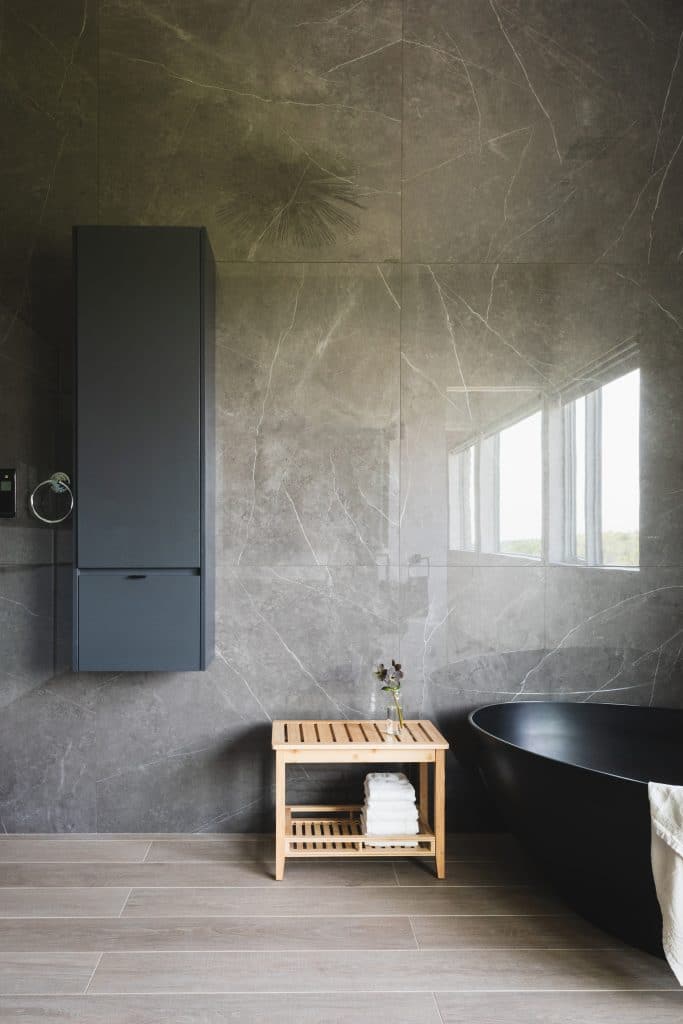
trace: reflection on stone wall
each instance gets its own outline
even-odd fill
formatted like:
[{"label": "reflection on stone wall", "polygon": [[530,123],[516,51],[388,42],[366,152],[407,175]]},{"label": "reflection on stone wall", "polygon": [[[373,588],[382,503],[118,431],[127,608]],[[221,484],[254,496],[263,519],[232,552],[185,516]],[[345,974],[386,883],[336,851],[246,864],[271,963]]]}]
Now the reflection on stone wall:
[{"label": "reflection on stone wall", "polygon": [[[52,538],[23,517],[0,528],[0,621],[3,637],[0,816],[7,831],[265,830],[272,826],[271,718],[381,716],[384,704],[370,673],[374,661],[401,653],[408,711],[433,717],[458,741],[467,710],[491,701],[538,697],[682,705],[681,561],[683,284],[681,266],[683,66],[678,60],[683,11],[668,0],[607,4],[436,2],[293,0],[225,4],[74,0],[55,9],[47,0],[11,0],[3,7],[0,117],[9,155],[0,247],[1,463],[23,467],[24,481],[52,466],[69,425],[69,231],[73,222],[207,224],[218,258],[218,655],[206,674],[75,675],[61,670],[67,638],[63,573],[53,576]],[[635,350],[640,371],[640,550],[637,570],[567,565],[553,555],[550,483],[545,487],[539,554],[514,556],[483,543],[463,552],[449,543],[449,450],[506,422],[530,400],[546,409],[589,386],[598,365]],[[450,759],[450,793],[457,828],[489,822],[468,765]],[[291,778],[296,794],[343,793],[349,778],[310,769]],[[562,454],[545,439],[543,480],[562,474]],[[68,533],[57,534],[56,561],[68,558]]]}]

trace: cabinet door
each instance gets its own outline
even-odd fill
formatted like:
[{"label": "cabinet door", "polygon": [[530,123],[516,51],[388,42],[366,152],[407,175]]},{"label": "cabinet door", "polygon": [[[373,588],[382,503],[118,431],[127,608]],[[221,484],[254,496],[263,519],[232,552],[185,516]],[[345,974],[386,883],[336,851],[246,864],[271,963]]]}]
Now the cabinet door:
[{"label": "cabinet door", "polygon": [[200,666],[200,578],[197,574],[149,573],[141,572],[115,573],[84,572],[77,577],[78,597],[78,669],[82,671],[168,671],[197,670]]},{"label": "cabinet door", "polygon": [[198,567],[200,561],[200,232],[194,229],[173,228],[90,227],[76,229],[77,424],[77,564],[81,567]]}]

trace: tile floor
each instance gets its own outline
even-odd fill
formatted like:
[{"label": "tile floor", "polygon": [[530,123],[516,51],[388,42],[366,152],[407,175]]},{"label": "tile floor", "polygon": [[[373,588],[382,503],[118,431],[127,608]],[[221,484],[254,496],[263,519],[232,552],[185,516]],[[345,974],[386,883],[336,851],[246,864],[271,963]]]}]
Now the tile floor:
[{"label": "tile floor", "polygon": [[507,836],[450,836],[446,882],[436,882],[427,863],[400,860],[288,862],[284,882],[272,881],[273,851],[270,838],[253,836],[135,836],[0,837],[0,1022],[30,1024],[252,1024],[357,1024],[384,1020],[393,1024],[675,1024],[683,1020],[683,992],[664,963],[627,947],[574,916],[540,885]]}]

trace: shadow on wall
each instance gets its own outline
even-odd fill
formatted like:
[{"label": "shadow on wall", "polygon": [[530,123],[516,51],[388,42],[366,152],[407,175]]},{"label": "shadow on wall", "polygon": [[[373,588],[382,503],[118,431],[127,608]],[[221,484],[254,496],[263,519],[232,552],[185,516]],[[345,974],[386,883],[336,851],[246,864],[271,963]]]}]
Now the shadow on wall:
[{"label": "shadow on wall", "polygon": [[316,161],[306,153],[285,154],[264,146],[240,154],[236,167],[237,188],[217,211],[218,220],[228,225],[239,241],[254,240],[248,255],[250,259],[262,243],[284,244],[289,243],[301,247],[320,248],[333,245],[338,239],[354,235],[358,229],[358,211],[364,209],[358,188],[351,179]]}]

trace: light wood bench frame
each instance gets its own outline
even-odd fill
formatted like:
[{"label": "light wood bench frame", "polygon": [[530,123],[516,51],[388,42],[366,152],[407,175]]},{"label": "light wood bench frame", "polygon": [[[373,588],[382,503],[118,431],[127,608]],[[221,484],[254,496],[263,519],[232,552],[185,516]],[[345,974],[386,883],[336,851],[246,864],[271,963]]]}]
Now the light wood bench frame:
[{"label": "light wood bench frame", "polygon": [[[449,744],[431,722],[424,720],[407,720],[400,736],[387,736],[384,721],[278,720],[272,725],[272,745],[275,752],[276,850],[275,879],[283,880],[286,859],[308,857],[434,857],[437,878],[445,879],[445,757]],[[417,835],[367,836],[362,833],[359,820],[360,804],[308,805],[287,805],[286,800],[286,769],[288,764],[314,764],[419,764],[419,786],[418,791],[419,831]],[[367,845],[372,842],[396,842],[417,841],[417,847],[376,847]],[[429,764],[433,765],[433,807],[430,823]]]}]

